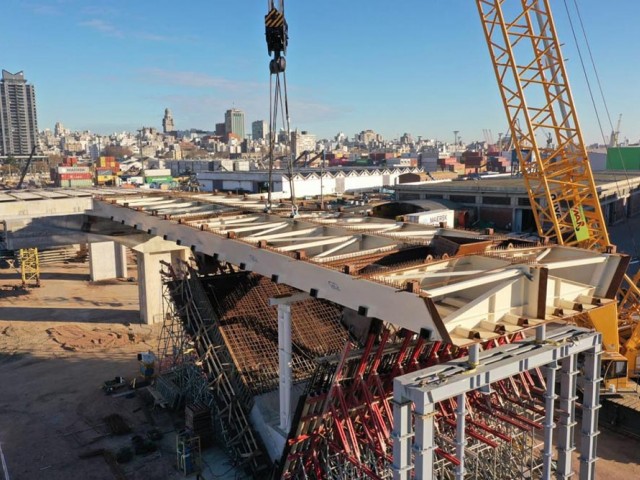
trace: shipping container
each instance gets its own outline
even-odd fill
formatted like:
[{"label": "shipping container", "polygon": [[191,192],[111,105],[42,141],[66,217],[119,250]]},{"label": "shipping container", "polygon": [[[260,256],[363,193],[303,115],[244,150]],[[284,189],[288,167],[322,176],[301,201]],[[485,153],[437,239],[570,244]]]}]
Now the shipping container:
[{"label": "shipping container", "polygon": [[117,176],[109,175],[101,175],[97,176],[96,181],[98,185],[110,184],[112,185],[116,184],[116,182],[118,177]]},{"label": "shipping container", "polygon": [[60,174],[67,173],[90,173],[90,169],[89,167],[81,166],[58,166],[56,171]]},{"label": "shipping container", "polygon": [[58,186],[62,187],[75,188],[81,188],[92,187],[94,183],[90,180],[59,180],[58,185]]},{"label": "shipping container", "polygon": [[148,169],[143,172],[143,176],[146,177],[164,177],[171,176],[171,172],[170,169]]},{"label": "shipping container", "polygon": [[100,157],[98,160],[97,165],[103,167],[112,167],[116,165],[117,165],[117,161],[115,157]]},{"label": "shipping container", "polygon": [[606,170],[640,170],[640,147],[618,147],[616,148],[608,148],[607,153]]},{"label": "shipping container", "polygon": [[62,178],[91,179],[94,175],[90,172],[72,172],[70,173],[60,173],[59,172],[58,177]]},{"label": "shipping container", "polygon": [[440,209],[438,210],[434,210],[423,212],[421,212],[405,215],[405,221],[412,223],[417,223],[425,225],[433,225],[438,226],[443,223],[450,228],[454,228],[454,210]]},{"label": "shipping container", "polygon": [[169,175],[167,176],[158,176],[148,177],[148,176],[144,178],[145,183],[149,184],[152,183],[164,183],[171,182],[173,181],[173,177]]}]

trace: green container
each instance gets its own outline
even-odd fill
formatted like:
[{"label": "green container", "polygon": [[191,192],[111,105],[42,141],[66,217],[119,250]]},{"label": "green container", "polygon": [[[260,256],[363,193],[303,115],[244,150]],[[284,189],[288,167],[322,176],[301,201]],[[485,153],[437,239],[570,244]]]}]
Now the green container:
[{"label": "green container", "polygon": [[145,177],[145,183],[149,184],[152,183],[156,183],[160,184],[161,183],[170,183],[174,180],[172,176],[158,176],[156,177]]},{"label": "green container", "polygon": [[606,170],[640,170],[640,147],[619,147],[615,148],[609,148],[607,151],[607,155]]}]

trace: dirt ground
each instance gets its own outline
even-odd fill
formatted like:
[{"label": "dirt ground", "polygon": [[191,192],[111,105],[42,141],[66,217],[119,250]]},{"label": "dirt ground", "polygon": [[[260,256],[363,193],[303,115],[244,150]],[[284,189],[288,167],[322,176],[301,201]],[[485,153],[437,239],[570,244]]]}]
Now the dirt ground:
[{"label": "dirt ground", "polygon": [[[157,349],[160,326],[139,325],[137,286],[134,282],[115,281],[90,284],[87,264],[66,264],[42,269],[42,286],[22,294],[11,287],[20,283],[15,272],[0,269],[0,444],[11,480],[30,479],[64,480],[71,479],[175,479],[185,477],[175,469],[175,431],[182,427],[180,418],[161,409],[148,408],[141,392],[132,398],[105,395],[101,388],[102,383],[117,376],[132,378],[138,374],[137,353]],[[598,438],[597,478],[628,480],[640,477],[640,442],[605,430]],[[113,470],[103,456],[94,454],[101,449],[115,451],[131,444],[131,435],[145,436],[153,428],[164,434],[159,450],[153,454],[135,456],[134,460]],[[119,436],[108,434],[103,417],[119,413],[133,430],[130,434]],[[204,472],[205,478],[231,478],[225,457],[217,455]],[[579,426],[575,432],[579,448]],[[574,468],[578,471],[577,451]]]},{"label": "dirt ground", "polygon": [[[181,420],[174,414],[147,406],[148,397],[140,389],[133,398],[106,395],[101,388],[104,381],[120,376],[131,379],[138,375],[137,352],[157,351],[160,326],[139,325],[137,283],[121,281],[103,282],[99,285],[89,284],[88,264],[68,264],[42,269],[42,286],[23,294],[10,288],[19,283],[17,274],[8,270],[0,270],[0,443],[11,479],[162,479],[185,478],[175,467],[175,430],[181,428]],[[148,455],[136,455],[133,461],[114,468],[109,466],[100,449],[116,452],[123,447],[131,447],[132,435],[145,436],[154,429],[163,434],[159,450]],[[132,431],[120,436],[110,434],[103,418],[116,413],[122,416]]]}]

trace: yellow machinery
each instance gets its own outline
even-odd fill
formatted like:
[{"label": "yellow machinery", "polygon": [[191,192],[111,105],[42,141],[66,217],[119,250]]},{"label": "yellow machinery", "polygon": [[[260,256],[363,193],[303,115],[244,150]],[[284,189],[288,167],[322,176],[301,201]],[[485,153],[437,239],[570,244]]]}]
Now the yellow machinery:
[{"label": "yellow machinery", "polygon": [[36,248],[19,249],[19,256],[22,282],[23,289],[31,286],[40,287],[40,275],[39,264],[38,249]]},{"label": "yellow machinery", "polygon": [[[611,245],[570,88],[562,54],[550,7],[550,0],[476,0],[505,111],[508,118],[511,135],[528,192],[538,232],[543,237],[554,239],[557,244],[612,252],[616,249]],[[589,314],[589,325],[603,334],[604,353],[605,388],[625,389],[628,385],[627,357],[633,356],[632,365],[635,369],[635,348],[623,348],[628,356],[620,354],[619,322],[616,302],[596,315]],[[621,322],[631,323],[632,331],[636,331],[640,294],[635,281],[625,277],[627,285],[622,306]],[[640,342],[640,330],[629,338],[636,338],[634,345]],[[538,138],[547,140],[545,147],[539,145]]]}]

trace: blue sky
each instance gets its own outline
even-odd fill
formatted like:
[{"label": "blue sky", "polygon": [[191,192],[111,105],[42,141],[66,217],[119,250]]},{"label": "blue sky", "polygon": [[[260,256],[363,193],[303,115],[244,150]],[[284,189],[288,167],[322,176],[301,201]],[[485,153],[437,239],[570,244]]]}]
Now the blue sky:
[{"label": "blue sky", "polygon": [[[223,121],[224,111],[233,106],[245,110],[247,123],[268,117],[269,77],[263,22],[267,0],[207,0],[173,1],[3,0],[3,14],[0,18],[2,41],[0,67],[13,72],[23,70],[28,80],[36,86],[40,129],[51,128],[57,120],[74,129],[88,129],[102,133],[160,125],[164,107],[172,108],[177,128],[214,129],[214,123]],[[405,0],[393,2],[380,0],[287,0],[286,11],[290,33],[287,74],[292,125],[328,138],[341,130],[350,136],[368,127],[390,138],[405,133],[451,141],[455,129],[465,141],[483,139],[482,129],[491,129],[495,138],[507,126],[474,1],[470,0]],[[640,7],[639,0],[578,0],[614,122],[622,112],[621,138],[640,139],[640,91],[637,87],[639,39],[637,29]],[[552,0],[585,139],[590,142],[602,141],[567,20],[564,1]],[[611,131],[605,118],[605,135]]]}]

